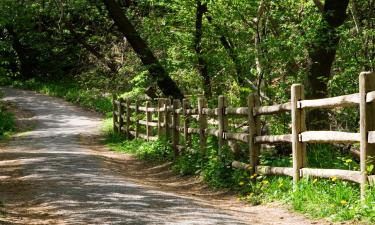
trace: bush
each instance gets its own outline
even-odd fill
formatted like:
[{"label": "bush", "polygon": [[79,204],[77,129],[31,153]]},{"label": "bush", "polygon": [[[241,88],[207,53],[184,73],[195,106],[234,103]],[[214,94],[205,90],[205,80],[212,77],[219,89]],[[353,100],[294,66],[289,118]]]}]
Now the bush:
[{"label": "bush", "polygon": [[21,88],[36,91],[47,95],[52,96],[63,98],[68,101],[96,111],[101,113],[106,114],[112,111],[112,101],[110,96],[103,94],[101,90],[96,89],[92,89],[86,90],[79,87],[79,86],[68,83],[60,82],[62,83],[44,83],[31,79],[23,82],[19,81],[14,81],[12,84],[13,87]]},{"label": "bush", "polygon": [[[14,115],[9,112],[7,112],[5,107],[0,100],[0,136],[3,136],[8,135],[6,134],[15,130],[15,122]],[[1,99],[1,95],[0,97]]]}]

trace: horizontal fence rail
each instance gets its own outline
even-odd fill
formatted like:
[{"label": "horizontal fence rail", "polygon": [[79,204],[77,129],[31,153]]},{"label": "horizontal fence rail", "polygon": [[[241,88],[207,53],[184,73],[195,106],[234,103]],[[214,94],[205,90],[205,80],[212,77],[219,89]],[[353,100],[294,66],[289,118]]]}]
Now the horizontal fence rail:
[{"label": "horizontal fence rail", "polygon": [[[225,96],[219,96],[217,108],[208,108],[206,98],[199,97],[197,106],[193,107],[187,98],[182,101],[167,99],[158,99],[157,104],[153,105],[151,101],[146,101],[141,105],[139,101],[124,100],[120,98],[113,100],[113,125],[115,132],[125,133],[128,137],[142,138],[146,140],[156,140],[162,136],[171,141],[176,156],[191,144],[191,135],[198,135],[201,152],[204,154],[208,135],[218,137],[219,148],[230,141],[244,143],[248,146],[249,162],[245,163],[237,161],[232,161],[232,167],[249,171],[253,173],[268,175],[284,175],[292,177],[295,185],[301,177],[311,176],[325,178],[335,177],[339,179],[360,183],[361,191],[361,198],[364,198],[366,184],[375,184],[375,175],[367,175],[368,156],[375,156],[375,72],[362,72],[359,77],[359,93],[321,99],[304,100],[304,85],[294,84],[291,88],[291,97],[290,102],[268,106],[261,106],[257,95],[252,94],[248,97],[246,107],[230,107]],[[360,171],[316,168],[307,168],[307,162],[306,143],[360,143]],[[305,123],[305,110],[317,108],[359,107],[360,115],[359,133],[335,131],[307,131]],[[273,144],[276,143],[291,143],[293,167],[276,167],[259,165],[260,144]],[[291,120],[291,133],[279,135],[261,135],[261,116],[290,112]],[[228,119],[233,117],[242,118],[243,123],[231,124]]]}]

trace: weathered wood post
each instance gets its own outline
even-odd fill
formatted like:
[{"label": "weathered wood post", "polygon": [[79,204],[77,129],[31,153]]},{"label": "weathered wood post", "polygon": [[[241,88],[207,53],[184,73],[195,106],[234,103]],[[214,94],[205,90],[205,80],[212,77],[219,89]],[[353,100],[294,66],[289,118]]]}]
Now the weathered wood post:
[{"label": "weathered wood post", "polygon": [[158,109],[157,108],[158,116],[158,137],[161,138],[164,134],[164,130],[166,129],[163,129],[163,114],[164,102],[165,100],[161,98],[158,99],[157,107]]},{"label": "weathered wood post", "polygon": [[164,102],[164,118],[165,132],[166,140],[169,140],[171,131],[170,127],[171,123],[170,118],[170,110],[169,110],[171,103],[171,99],[167,98]]},{"label": "weathered wood post", "polygon": [[150,112],[151,104],[151,102],[149,101],[147,101],[145,106],[146,110],[146,133],[147,141],[151,140],[150,139],[150,136],[152,136],[152,128],[149,124],[152,120],[152,112]]},{"label": "weathered wood post", "polygon": [[119,98],[118,107],[118,115],[119,121],[118,132],[121,133],[122,133],[124,125],[124,100],[123,98]]},{"label": "weathered wood post", "polygon": [[182,104],[183,107],[184,123],[183,125],[184,129],[185,147],[189,146],[191,143],[191,139],[188,131],[190,119],[190,117],[187,112],[187,111],[190,107],[188,99],[183,99]]},{"label": "weathered wood post", "polygon": [[362,72],[359,76],[359,81],[360,103],[360,133],[361,137],[360,142],[360,161],[361,179],[360,186],[361,198],[362,202],[365,198],[365,195],[368,178],[367,171],[367,164],[368,156],[375,156],[375,144],[368,143],[368,131],[375,131],[375,102],[371,102],[367,103],[366,100],[367,92],[374,91],[375,89],[375,72]]},{"label": "weathered wood post", "polygon": [[138,138],[139,136],[139,102],[137,99],[135,102],[135,137]]},{"label": "weathered wood post", "polygon": [[227,106],[227,99],[226,97],[221,95],[221,96],[218,97],[218,119],[219,123],[218,130],[218,139],[219,151],[220,153],[220,147],[221,149],[224,145],[224,135],[227,130],[228,122],[228,120],[225,114],[225,109]]},{"label": "weathered wood post", "polygon": [[294,187],[295,187],[300,178],[300,169],[304,167],[306,163],[306,145],[299,140],[299,134],[306,130],[304,110],[299,108],[298,101],[305,99],[304,98],[304,89],[303,85],[299,84],[293,84],[291,88],[291,105],[292,127],[292,146],[293,168],[293,177]]},{"label": "weathered wood post", "polygon": [[250,94],[252,95],[249,95],[247,100],[248,108],[248,126],[249,126],[248,130],[249,136],[248,135],[249,151],[249,158],[251,169],[250,173],[254,174],[256,170],[256,166],[258,165],[260,150],[260,145],[259,143],[255,143],[255,136],[260,136],[261,134],[261,128],[260,117],[258,116],[254,116],[254,108],[260,106],[260,103],[258,95],[254,94]]},{"label": "weathered wood post", "polygon": [[127,138],[130,139],[131,137],[130,131],[131,121],[131,111],[130,106],[131,102],[130,99],[126,99],[126,127],[125,127]]},{"label": "weathered wood post", "polygon": [[205,153],[206,145],[207,141],[207,137],[205,133],[205,131],[207,127],[207,116],[203,114],[203,108],[206,108],[207,106],[207,101],[205,98],[201,97],[199,97],[198,100],[198,111],[199,129],[199,142],[201,153],[203,156]]},{"label": "weathered wood post", "polygon": [[179,155],[179,149],[178,149],[180,134],[179,130],[180,116],[176,111],[176,110],[180,108],[180,102],[178,99],[174,99],[173,101],[172,112],[173,117],[172,124],[173,129],[172,130],[172,144],[174,151],[174,155],[177,156]]}]

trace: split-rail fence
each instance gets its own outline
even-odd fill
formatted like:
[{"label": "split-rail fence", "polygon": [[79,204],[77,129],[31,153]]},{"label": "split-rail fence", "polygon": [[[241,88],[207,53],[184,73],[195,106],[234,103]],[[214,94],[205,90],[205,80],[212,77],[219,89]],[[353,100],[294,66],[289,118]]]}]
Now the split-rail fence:
[{"label": "split-rail fence", "polygon": [[[113,99],[113,126],[115,131],[123,133],[129,137],[141,138],[148,140],[156,140],[160,137],[166,137],[171,141],[176,157],[191,141],[191,134],[198,134],[200,150],[204,153],[208,135],[217,136],[219,148],[223,146],[227,140],[238,141],[248,144],[249,162],[232,162],[233,167],[250,171],[252,173],[268,175],[286,175],[292,177],[295,185],[301,177],[311,176],[325,178],[335,177],[341,179],[360,183],[361,198],[364,198],[367,184],[375,184],[375,175],[368,175],[367,167],[369,156],[375,156],[375,72],[362,72],[359,77],[359,93],[321,99],[308,100],[304,99],[304,86],[300,84],[291,85],[291,97],[290,102],[268,106],[261,106],[259,99],[255,94],[248,95],[247,106],[243,107],[229,107],[225,96],[218,96],[218,108],[208,108],[206,98],[199,97],[197,107],[192,107],[187,99],[183,99],[181,104],[180,100],[158,99],[157,106],[153,107],[151,101],[147,101],[142,106],[138,100],[134,102],[129,99]],[[335,169],[307,168],[306,143],[360,143],[360,171]],[[335,131],[307,131],[305,123],[305,113],[306,109],[345,107],[359,107],[360,115],[359,133]],[[284,143],[292,144],[292,167],[275,167],[259,165],[260,148],[261,144]],[[290,111],[291,119],[291,134],[277,135],[261,135],[261,115],[271,115]],[[245,117],[247,125],[246,132],[230,132],[228,121],[229,116],[236,116]],[[190,127],[192,120],[196,120],[198,126]],[[183,144],[180,143],[181,136],[184,140]],[[145,114],[145,120],[139,119]]]}]

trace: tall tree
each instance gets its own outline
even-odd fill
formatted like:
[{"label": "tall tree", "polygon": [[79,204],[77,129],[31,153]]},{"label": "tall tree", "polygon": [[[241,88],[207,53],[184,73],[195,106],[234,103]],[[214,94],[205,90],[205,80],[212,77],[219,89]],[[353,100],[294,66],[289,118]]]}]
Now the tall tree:
[{"label": "tall tree", "polygon": [[[319,0],[313,0],[322,15],[322,19],[316,31],[315,37],[308,46],[308,50],[310,61],[308,70],[309,70],[307,82],[308,96],[310,98],[320,98],[327,97],[327,83],[331,76],[331,71],[333,63],[335,59],[336,52],[340,39],[337,29],[339,27],[344,23],[347,17],[346,11],[348,6],[349,0],[325,0],[324,4]],[[326,112],[319,110],[312,110],[308,115],[308,127],[314,129],[322,129],[327,127]]]},{"label": "tall tree", "polygon": [[32,78],[32,73],[34,72],[35,68],[35,58],[33,52],[33,50],[27,46],[21,43],[19,35],[17,33],[14,28],[11,24],[7,24],[5,27],[11,39],[12,47],[17,54],[20,64],[20,70],[21,78],[25,80]]},{"label": "tall tree", "polygon": [[203,80],[203,86],[205,94],[206,97],[210,98],[212,95],[211,79],[208,71],[206,59],[205,61],[202,48],[203,22],[203,15],[208,12],[207,11],[207,3],[202,3],[201,0],[196,0],[197,7],[196,10],[195,32],[194,46],[195,50],[198,60],[198,65],[197,63],[198,70]]},{"label": "tall tree", "polygon": [[177,99],[182,99],[183,95],[181,91],[178,87],[176,83],[171,79],[167,71],[163,67],[153,53],[145,41],[141,37],[129,20],[124,14],[116,1],[112,0],[102,0],[106,6],[110,16],[114,21],[119,30],[126,38],[144,65],[148,67],[149,74],[156,83],[165,96],[171,96]]}]

